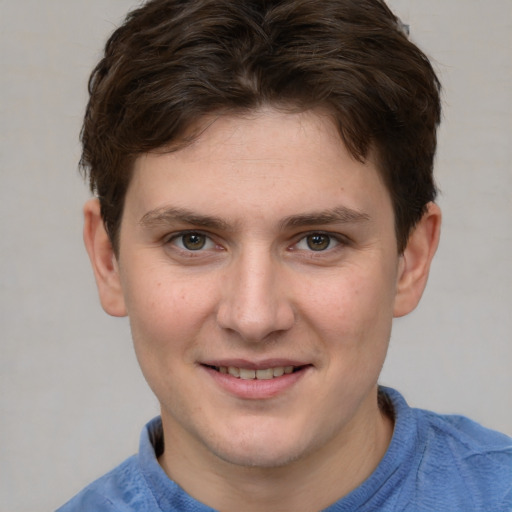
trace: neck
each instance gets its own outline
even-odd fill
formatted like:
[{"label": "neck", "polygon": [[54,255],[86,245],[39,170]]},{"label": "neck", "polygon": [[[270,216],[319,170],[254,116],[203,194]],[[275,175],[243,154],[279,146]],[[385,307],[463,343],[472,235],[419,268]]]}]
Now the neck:
[{"label": "neck", "polygon": [[172,428],[167,428],[164,421],[164,433],[166,448],[159,461],[167,475],[181,486],[188,494],[211,507],[224,512],[233,512],[241,510],[248,512],[259,512],[263,510],[277,512],[293,510],[297,512],[308,512],[324,509],[356,488],[374,471],[387,450],[393,432],[393,420],[379,409],[375,392],[373,411],[354,422],[319,449],[285,466],[272,468],[242,467],[222,460],[210,452],[206,453],[202,444],[197,451],[183,450],[190,443],[183,443],[183,432],[177,432]]}]

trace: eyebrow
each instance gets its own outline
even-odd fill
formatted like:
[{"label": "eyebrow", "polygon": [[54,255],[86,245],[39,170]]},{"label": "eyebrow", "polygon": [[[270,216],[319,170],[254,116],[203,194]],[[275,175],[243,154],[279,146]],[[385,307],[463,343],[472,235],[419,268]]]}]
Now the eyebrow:
[{"label": "eyebrow", "polygon": [[367,222],[371,220],[370,216],[363,212],[346,207],[342,206],[331,209],[291,216],[284,219],[281,223],[281,228],[294,227],[300,227],[316,225],[345,224]]},{"label": "eyebrow", "polygon": [[178,222],[195,226],[211,229],[222,230],[226,231],[232,229],[228,223],[219,217],[213,216],[201,215],[187,209],[171,207],[162,207],[150,211],[145,214],[138,223],[146,228],[154,228],[167,225]]},{"label": "eyebrow", "polygon": [[[163,207],[149,211],[143,216],[139,222],[144,228],[155,228],[168,225],[177,222],[194,226],[216,230],[229,231],[235,230],[233,226],[219,217],[207,215],[202,215],[184,208],[168,207]],[[363,212],[346,207],[342,206],[331,209],[289,216],[283,219],[280,223],[280,229],[319,225],[342,224],[367,222],[371,220],[370,216]]]}]

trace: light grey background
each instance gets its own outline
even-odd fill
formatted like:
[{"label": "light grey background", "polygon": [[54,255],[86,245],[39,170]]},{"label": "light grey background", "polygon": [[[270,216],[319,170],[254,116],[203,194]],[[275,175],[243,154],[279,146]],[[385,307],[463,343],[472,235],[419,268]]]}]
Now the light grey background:
[{"label": "light grey background", "polygon": [[[0,369],[0,511],[5,512],[36,512],[54,509],[91,481],[137,450],[139,432],[144,423],[159,412],[156,402],[143,380],[133,354],[127,321],[105,316],[98,303],[92,275],[81,241],[81,204],[89,195],[76,169],[79,156],[78,134],[86,98],[86,80],[104,41],[136,0],[0,0],[0,324],[2,331]],[[443,412],[467,414],[485,425],[512,434],[512,167],[512,40],[512,2],[508,0],[394,0],[390,2],[411,29],[411,36],[435,61],[444,85],[444,123],[441,131],[437,169],[444,219],[442,241],[426,295],[418,311],[396,323],[382,382],[402,390],[411,404]]]}]

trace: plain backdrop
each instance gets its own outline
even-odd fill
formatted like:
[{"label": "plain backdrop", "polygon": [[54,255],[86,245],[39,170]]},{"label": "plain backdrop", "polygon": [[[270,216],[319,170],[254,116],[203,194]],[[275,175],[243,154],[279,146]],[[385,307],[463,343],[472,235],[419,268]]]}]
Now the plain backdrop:
[{"label": "plain backdrop", "polygon": [[[117,26],[128,9],[137,6],[136,0],[0,0],[0,324],[2,332],[0,362],[0,512],[35,512],[53,510],[94,479],[137,450],[140,429],[159,409],[143,379],[133,354],[127,320],[110,318],[101,310],[81,238],[81,205],[89,194],[76,168],[79,155],[78,135],[86,99],[86,81],[108,34]],[[444,113],[436,169],[444,218],[442,240],[425,297],[417,312],[396,322],[381,383],[399,388],[413,406],[470,416],[485,425],[512,434],[512,101],[512,1],[506,0],[395,0],[389,2],[410,28],[411,36],[433,60],[444,85]]]}]

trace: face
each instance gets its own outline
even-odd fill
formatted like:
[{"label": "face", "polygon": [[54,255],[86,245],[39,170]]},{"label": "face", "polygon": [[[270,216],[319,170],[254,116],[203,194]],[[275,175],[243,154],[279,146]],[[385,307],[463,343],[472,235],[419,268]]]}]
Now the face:
[{"label": "face", "polygon": [[236,464],[267,467],[286,464],[319,450],[343,444],[376,413],[376,383],[387,350],[401,264],[397,253],[392,204],[374,163],[355,161],[346,151],[332,122],[320,113],[286,114],[267,109],[247,117],[225,116],[213,121],[194,144],[176,152],[147,154],[136,161],[133,178],[127,194],[120,235],[119,274],[124,305],[130,318],[135,348],[143,373],[160,402],[166,435],[179,437],[184,446]]}]

